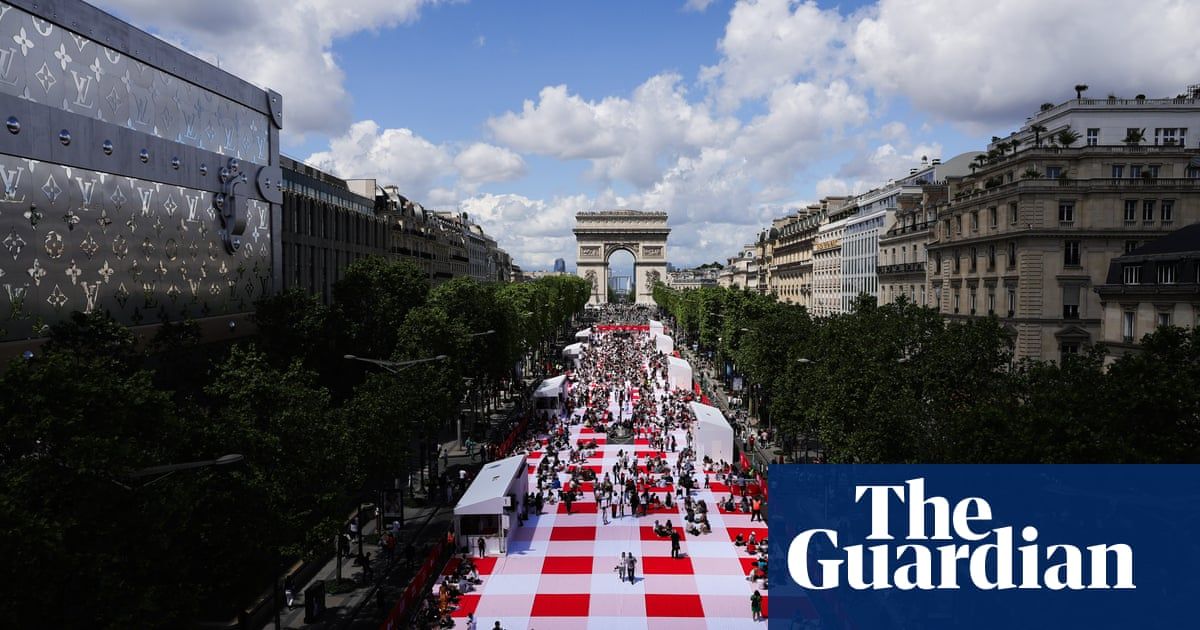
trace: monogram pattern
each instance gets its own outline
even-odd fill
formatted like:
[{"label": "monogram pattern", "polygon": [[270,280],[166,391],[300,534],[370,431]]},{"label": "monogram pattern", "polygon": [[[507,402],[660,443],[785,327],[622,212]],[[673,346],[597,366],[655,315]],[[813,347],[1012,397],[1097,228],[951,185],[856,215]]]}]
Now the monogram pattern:
[{"label": "monogram pattern", "polygon": [[160,70],[8,4],[0,3],[0,91],[37,103],[98,119],[154,136],[260,164],[269,163],[268,116]]},{"label": "monogram pattern", "polygon": [[[0,170],[14,191],[0,202],[0,291],[0,341],[36,336],[35,323],[58,320],[71,311],[107,310],[120,322],[131,325],[249,311],[271,288],[270,206],[264,202],[247,199],[248,233],[255,234],[232,256],[222,245],[210,192],[0,155]],[[33,202],[58,209],[41,223],[28,219]],[[53,216],[74,217],[54,221]]]}]

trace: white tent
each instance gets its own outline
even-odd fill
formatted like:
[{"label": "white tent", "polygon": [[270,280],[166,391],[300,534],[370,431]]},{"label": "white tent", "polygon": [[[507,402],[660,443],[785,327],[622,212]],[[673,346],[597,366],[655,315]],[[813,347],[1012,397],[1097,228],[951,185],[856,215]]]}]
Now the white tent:
[{"label": "white tent", "polygon": [[697,420],[694,442],[697,458],[709,457],[714,461],[720,461],[733,462],[733,429],[718,408],[697,402],[691,402],[690,407]]},{"label": "white tent", "polygon": [[673,389],[682,389],[691,391],[693,387],[693,372],[691,367],[686,360],[676,357],[668,357],[668,385]]},{"label": "white tent", "polygon": [[564,409],[563,404],[566,392],[566,376],[557,376],[541,382],[534,393],[535,408],[544,413],[560,414]]},{"label": "white tent", "polygon": [[674,350],[674,346],[673,339],[669,336],[662,334],[656,334],[654,337],[656,346],[656,350],[660,351],[666,354],[671,354]]},{"label": "white tent", "polygon": [[487,553],[505,553],[509,542],[517,526],[517,516],[521,511],[528,488],[527,462],[525,455],[519,455],[491,462],[484,466],[454,508],[454,526],[457,540],[473,553],[477,552],[479,539],[484,539]]},{"label": "white tent", "polygon": [[660,335],[664,334],[664,326],[662,322],[654,320],[649,320],[649,332],[653,335]]},{"label": "white tent", "polygon": [[591,334],[591,328],[587,328],[579,331],[575,334],[575,339],[588,339]]},{"label": "white tent", "polygon": [[565,358],[573,361],[575,369],[579,369],[580,359],[587,345],[583,343],[575,343],[564,347],[562,354]]}]

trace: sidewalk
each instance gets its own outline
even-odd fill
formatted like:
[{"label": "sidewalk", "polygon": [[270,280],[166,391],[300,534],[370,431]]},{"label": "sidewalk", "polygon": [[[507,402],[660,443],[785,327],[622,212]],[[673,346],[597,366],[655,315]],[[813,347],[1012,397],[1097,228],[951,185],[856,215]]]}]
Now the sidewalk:
[{"label": "sidewalk", "polygon": [[[731,410],[723,384],[710,367],[700,367],[704,364],[684,345],[680,351],[695,368],[698,376],[703,376],[703,379],[697,378],[704,388],[704,392],[728,418],[738,412]],[[757,465],[767,465],[777,462],[782,452],[774,443],[763,449],[757,441],[753,449],[745,449],[750,460]],[[745,425],[749,428],[758,429],[760,421],[758,417],[746,413]]]}]

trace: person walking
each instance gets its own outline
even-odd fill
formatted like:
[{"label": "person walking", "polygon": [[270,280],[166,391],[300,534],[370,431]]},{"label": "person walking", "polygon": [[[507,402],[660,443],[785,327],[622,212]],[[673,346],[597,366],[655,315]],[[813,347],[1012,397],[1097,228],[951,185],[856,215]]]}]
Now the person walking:
[{"label": "person walking", "polygon": [[680,550],[680,536],[677,529],[672,528],[670,533],[671,543],[671,553],[672,557],[677,559],[681,557]]},{"label": "person walking", "polygon": [[627,567],[627,563],[626,552],[622,552],[621,557],[617,566],[616,569],[618,573],[620,582],[624,582],[626,578]]},{"label": "person walking", "polygon": [[598,509],[602,517],[603,524],[608,525],[610,522],[608,514],[607,504],[609,495],[607,493],[603,493],[598,500]]},{"label": "person walking", "polygon": [[478,630],[477,622],[475,618],[473,613],[468,613],[468,617],[466,626],[466,630]]},{"label": "person walking", "polygon": [[762,506],[762,502],[760,498],[756,497],[751,504],[751,521],[763,521],[761,510]]},{"label": "person walking", "polygon": [[755,590],[751,596],[750,601],[752,616],[753,621],[758,621],[763,619],[762,610],[762,597],[759,591]]},{"label": "person walking", "polygon": [[630,584],[636,584],[636,567],[637,561],[632,552],[630,552],[627,558],[627,566],[626,571]]},{"label": "person walking", "polygon": [[486,557],[486,543],[484,538],[481,535],[477,540],[477,546],[479,557]]}]

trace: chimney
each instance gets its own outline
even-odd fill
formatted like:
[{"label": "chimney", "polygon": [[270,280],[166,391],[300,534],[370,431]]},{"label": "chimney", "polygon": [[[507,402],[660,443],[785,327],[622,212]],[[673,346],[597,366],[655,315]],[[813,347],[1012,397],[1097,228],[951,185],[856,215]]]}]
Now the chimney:
[{"label": "chimney", "polygon": [[933,158],[932,163],[932,165],[936,166],[941,164],[941,162],[940,158]]},{"label": "chimney", "polygon": [[928,164],[929,160],[927,156],[922,156],[921,162],[923,166],[924,165]]}]

